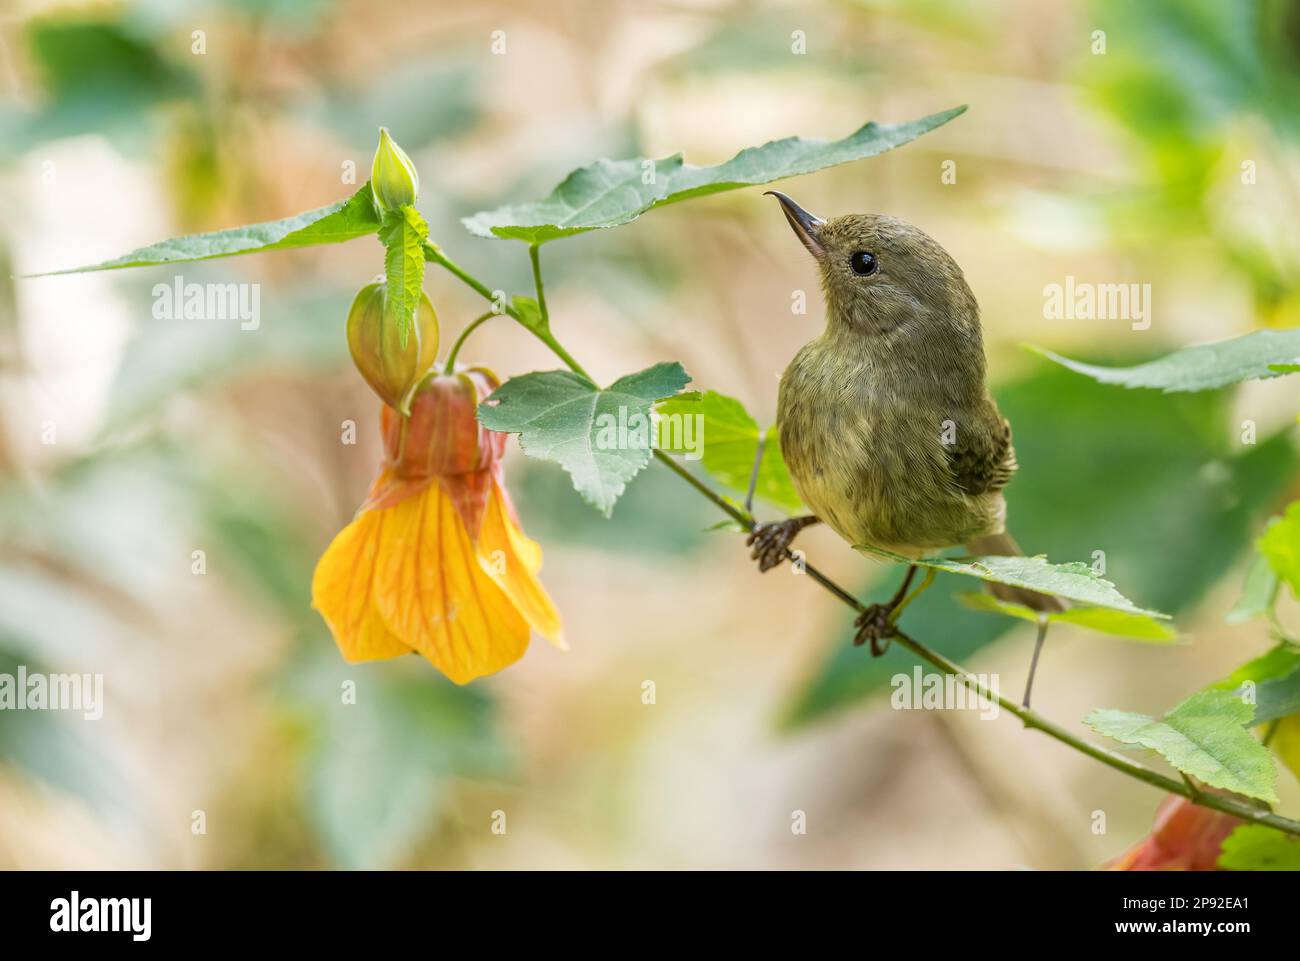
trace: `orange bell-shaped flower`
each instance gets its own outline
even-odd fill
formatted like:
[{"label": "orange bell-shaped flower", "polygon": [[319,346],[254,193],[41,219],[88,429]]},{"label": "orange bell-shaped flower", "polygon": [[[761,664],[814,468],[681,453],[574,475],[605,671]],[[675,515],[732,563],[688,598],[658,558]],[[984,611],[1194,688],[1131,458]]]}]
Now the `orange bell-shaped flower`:
[{"label": "orange bell-shaped flower", "polygon": [[564,649],[560,616],[537,577],[541,564],[541,548],[524,534],[503,483],[502,458],[506,435],[484,429],[475,418],[476,405],[499,385],[488,370],[476,368],[428,378],[415,389],[409,416],[382,408],[385,466],[356,518],[338,534],[318,563],[313,582],[313,606],[324,616],[345,658],[351,662],[398,656],[415,650],[457,684],[495,672],[519,659],[528,647],[530,628]]}]

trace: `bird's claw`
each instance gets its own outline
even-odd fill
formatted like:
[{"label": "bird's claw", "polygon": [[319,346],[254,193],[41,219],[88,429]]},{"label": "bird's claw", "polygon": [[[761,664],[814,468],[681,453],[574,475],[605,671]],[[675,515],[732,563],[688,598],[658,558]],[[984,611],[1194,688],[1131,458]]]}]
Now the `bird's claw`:
[{"label": "bird's claw", "polygon": [[894,605],[880,604],[872,604],[855,620],[854,625],[857,629],[853,642],[856,647],[869,642],[873,656],[881,656],[888,647],[888,642],[897,632],[893,617]]},{"label": "bird's claw", "polygon": [[751,558],[757,561],[760,572],[765,572],[779,565],[789,557],[789,546],[804,525],[796,519],[759,524],[748,536],[745,544],[752,547]]}]

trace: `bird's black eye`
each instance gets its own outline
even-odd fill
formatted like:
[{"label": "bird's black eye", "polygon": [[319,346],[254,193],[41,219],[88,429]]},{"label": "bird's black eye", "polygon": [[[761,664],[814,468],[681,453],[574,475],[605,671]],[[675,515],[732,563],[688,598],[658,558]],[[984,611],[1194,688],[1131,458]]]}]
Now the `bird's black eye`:
[{"label": "bird's black eye", "polygon": [[850,258],[850,265],[854,272],[859,275],[869,275],[875,273],[878,267],[877,257],[872,253],[867,251],[857,251],[852,254]]}]

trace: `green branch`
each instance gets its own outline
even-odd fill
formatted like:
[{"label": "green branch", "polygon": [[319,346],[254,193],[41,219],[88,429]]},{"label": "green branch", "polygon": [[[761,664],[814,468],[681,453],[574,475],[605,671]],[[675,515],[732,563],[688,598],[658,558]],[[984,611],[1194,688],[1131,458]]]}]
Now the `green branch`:
[{"label": "green branch", "polygon": [[[1039,714],[996,693],[978,682],[970,672],[895,627],[891,638],[921,659],[942,671],[958,678],[980,697],[992,701],[1021,720],[1027,728],[1036,730],[1128,776],[1202,806],[1266,826],[1300,837],[1300,823],[1236,798],[1200,791],[1188,780],[1178,780],[1148,768],[1126,756],[1088,742]],[[545,343],[570,369],[589,380],[590,376],[551,334],[541,275],[537,245],[530,245],[530,255],[542,324],[540,330],[526,323],[515,308],[505,308],[506,312]],[[668,454],[656,448],[653,453],[656,458],[731,518],[747,529],[753,530],[758,523],[751,513],[718,494]],[[483,284],[451,261],[436,247],[427,245],[425,258],[442,266],[487,299],[494,300],[492,292]],[[804,563],[804,573],[858,614],[866,612],[867,606],[811,565]]]}]

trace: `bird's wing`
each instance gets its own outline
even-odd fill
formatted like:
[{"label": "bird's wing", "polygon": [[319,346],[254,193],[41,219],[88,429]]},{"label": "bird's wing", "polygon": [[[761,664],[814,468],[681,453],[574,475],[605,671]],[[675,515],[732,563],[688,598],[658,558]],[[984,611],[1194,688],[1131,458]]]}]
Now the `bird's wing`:
[{"label": "bird's wing", "polygon": [[1000,490],[1008,484],[1018,467],[1012,442],[1010,424],[1001,414],[990,397],[973,419],[972,423],[964,431],[961,424],[957,425],[955,442],[947,447],[949,466],[954,483],[967,494],[972,496]]}]

